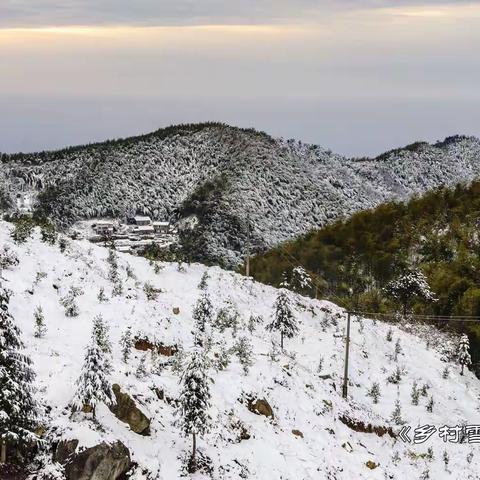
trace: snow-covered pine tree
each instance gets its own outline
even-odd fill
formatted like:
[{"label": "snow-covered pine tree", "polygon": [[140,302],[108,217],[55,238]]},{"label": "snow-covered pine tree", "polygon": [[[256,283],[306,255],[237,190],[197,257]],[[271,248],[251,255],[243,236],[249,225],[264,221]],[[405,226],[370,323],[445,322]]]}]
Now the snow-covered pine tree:
[{"label": "snow-covered pine tree", "polygon": [[12,251],[8,245],[5,245],[0,253],[0,276],[4,269],[15,267],[19,264],[19,260],[17,254],[13,251]]},{"label": "snow-covered pine tree", "polygon": [[110,248],[108,253],[107,262],[109,265],[109,280],[114,284],[119,280],[118,267],[118,257],[114,249]]},{"label": "snow-covered pine tree", "polygon": [[97,296],[98,301],[101,303],[103,303],[107,301],[108,300],[105,294],[105,289],[104,287],[100,287],[99,292]]},{"label": "snow-covered pine tree", "polygon": [[77,390],[71,404],[74,410],[82,410],[87,413],[92,412],[95,417],[96,406],[100,403],[104,403],[108,406],[114,402],[114,398],[110,383],[107,376],[110,372],[110,361],[107,354],[102,350],[93,334],[90,344],[87,346],[86,353],[81,373],[76,383]]},{"label": "snow-covered pine tree", "polygon": [[248,338],[242,335],[238,340],[234,346],[233,349],[238,358],[243,370],[244,374],[247,375],[250,367],[253,365],[253,358],[252,360],[253,352],[252,345]]},{"label": "snow-covered pine tree", "polygon": [[228,366],[230,362],[230,351],[226,346],[225,342],[221,341],[219,348],[218,355],[214,363],[216,370],[219,371],[225,370]]},{"label": "snow-covered pine tree", "polygon": [[43,338],[45,335],[47,330],[46,328],[45,321],[42,308],[43,307],[39,306],[35,309],[34,314],[35,328],[34,332],[34,336],[37,338]]},{"label": "snow-covered pine tree", "polygon": [[127,363],[130,357],[132,348],[133,348],[133,340],[132,336],[131,327],[129,326],[124,332],[121,337],[120,340],[120,344],[122,356],[123,363]]},{"label": "snow-covered pine tree", "polygon": [[206,291],[207,289],[207,282],[209,278],[208,271],[206,270],[203,274],[201,278],[201,280],[198,286],[199,289],[203,291]]},{"label": "snow-covered pine tree", "polygon": [[104,353],[111,356],[112,350],[112,346],[109,337],[109,329],[107,325],[103,318],[100,314],[95,317],[94,316],[92,334],[95,340]]},{"label": "snow-covered pine tree", "polygon": [[142,355],[136,370],[135,374],[138,379],[143,379],[147,376],[146,361],[146,356]]},{"label": "snow-covered pine tree", "polygon": [[0,463],[5,463],[7,459],[7,448],[12,447],[22,448],[25,444],[36,440],[37,438],[33,432],[35,428],[38,411],[38,405],[35,399],[33,384],[35,376],[31,368],[31,360],[22,353],[24,346],[20,336],[20,331],[9,312],[10,293],[0,285],[0,442],[1,446]]},{"label": "snow-covered pine tree", "polygon": [[283,350],[284,344],[284,337],[288,338],[292,338],[297,334],[299,330],[297,325],[297,321],[293,312],[288,294],[286,290],[282,288],[279,293],[273,307],[274,307],[273,319],[271,323],[266,326],[267,331],[279,331],[281,336],[281,347]]},{"label": "snow-covered pine tree", "polygon": [[458,360],[461,367],[461,375],[465,374],[464,373],[464,367],[467,367],[471,365],[471,359],[469,351],[469,340],[467,334],[462,334],[459,344]]},{"label": "snow-covered pine tree", "polygon": [[179,406],[177,412],[178,417],[177,424],[185,436],[192,435],[192,453],[190,463],[192,473],[196,468],[196,449],[197,435],[201,436],[207,432],[210,426],[211,419],[208,412],[210,408],[210,388],[209,384],[210,380],[207,374],[206,367],[207,362],[204,353],[196,348],[192,354],[191,358],[182,376],[182,388],[179,399]]},{"label": "snow-covered pine tree", "polygon": [[434,302],[436,299],[428,284],[426,277],[419,269],[411,269],[388,283],[385,288],[385,292],[402,305],[403,315],[405,317],[408,311],[408,309],[413,298],[417,297],[427,301]]},{"label": "snow-covered pine tree", "polygon": [[369,390],[368,389],[367,395],[371,397],[373,401],[374,404],[378,404],[380,396],[381,396],[380,387],[378,382],[374,382]]},{"label": "snow-covered pine tree", "polygon": [[307,272],[304,267],[298,266],[293,269],[291,273],[290,288],[299,293],[304,293],[309,292],[312,288],[312,280],[311,276]]},{"label": "snow-covered pine tree", "polygon": [[202,346],[203,338],[206,332],[206,325],[211,323],[213,315],[213,306],[207,293],[201,295],[196,304],[193,311],[193,318],[195,326],[195,345]]},{"label": "snow-covered pine tree", "polygon": [[117,281],[115,281],[112,291],[112,297],[118,296],[122,296],[123,294],[123,286],[122,282],[118,277]]},{"label": "snow-covered pine tree", "polygon": [[395,406],[394,410],[391,415],[391,421],[397,425],[402,425],[406,422],[402,419],[401,408],[400,400],[398,398],[395,402]]}]

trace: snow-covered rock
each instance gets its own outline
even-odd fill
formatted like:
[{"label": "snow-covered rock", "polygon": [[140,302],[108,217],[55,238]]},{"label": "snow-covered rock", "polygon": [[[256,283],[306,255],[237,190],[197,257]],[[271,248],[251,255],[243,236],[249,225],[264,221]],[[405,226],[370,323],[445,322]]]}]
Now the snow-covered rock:
[{"label": "snow-covered rock", "polygon": [[[444,442],[437,433],[420,445],[403,443],[397,436],[401,427],[390,419],[398,401],[403,421],[413,429],[427,424],[437,427],[480,423],[478,407],[480,382],[469,370],[461,377],[459,366],[444,362],[432,343],[428,349],[425,340],[392,326],[393,341],[385,340],[391,326],[366,319],[352,321],[349,399],[342,399],[345,319],[344,311],[330,303],[290,294],[300,333],[286,342],[286,352],[278,352],[279,336],[266,330],[278,291],[231,272],[195,264],[179,269],[176,264],[163,264],[159,274],[147,260],[118,253],[118,274],[123,286],[123,295],[113,297],[106,249],[81,241],[71,241],[63,254],[58,247],[41,243],[39,231],[24,245],[14,245],[9,237],[10,224],[0,222],[0,245],[9,245],[21,262],[2,271],[2,285],[12,291],[10,311],[19,325],[37,376],[37,396],[47,408],[43,417],[53,438],[67,440],[77,439],[83,448],[119,441],[128,448],[135,468],[131,476],[136,480],[169,480],[181,478],[184,461],[191,448],[191,438],[183,438],[173,416],[180,389],[179,377],[169,364],[154,374],[149,351],[134,350],[128,362],[124,364],[119,339],[129,326],[134,335],[167,345],[181,346],[187,355],[194,345],[192,311],[199,296],[207,292],[216,311],[227,304],[240,314],[236,335],[229,327],[223,332],[207,324],[212,340],[212,352],[232,347],[242,335],[251,340],[253,363],[246,374],[234,354],[229,365],[220,371],[210,368],[212,429],[197,442],[200,452],[211,460],[213,479],[354,479],[477,478],[480,462],[477,444]],[[151,421],[149,437],[136,434],[104,405],[98,405],[95,422],[79,412],[72,416],[69,406],[83,362],[85,349],[90,340],[93,320],[100,313],[108,326],[113,348],[113,369],[110,379],[128,393]],[[59,300],[75,287],[79,316],[67,317]],[[44,338],[35,338],[34,311],[41,305],[47,330]],[[259,415],[248,408],[250,399],[266,400],[274,416]],[[148,300],[143,288],[145,281],[162,289],[156,300]],[[138,379],[135,373],[142,358],[146,358],[147,375]],[[381,393],[376,404],[367,393],[376,381]],[[402,378],[396,385],[386,380],[398,367]],[[414,381],[420,391],[418,405],[413,405],[411,395]],[[197,288],[206,270],[208,274],[206,290]],[[102,286],[109,301],[99,302],[97,295]],[[395,361],[395,345],[398,339],[402,348]],[[451,371],[446,379],[442,375],[447,365]],[[177,316],[172,313],[174,307],[181,307]],[[432,397],[433,411],[426,410]],[[193,478],[209,478],[199,472]],[[444,451],[450,460],[445,467]],[[277,351],[272,348],[272,340],[276,341]]]}]

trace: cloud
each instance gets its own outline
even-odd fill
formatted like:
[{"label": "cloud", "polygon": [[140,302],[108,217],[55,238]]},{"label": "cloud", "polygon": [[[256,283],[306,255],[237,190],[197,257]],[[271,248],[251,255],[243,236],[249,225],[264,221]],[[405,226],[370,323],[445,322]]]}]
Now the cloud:
[{"label": "cloud", "polygon": [[480,4],[480,0],[344,0],[188,0],[6,0],[5,0],[0,1],[0,28],[31,27],[46,27],[72,25],[134,25],[157,26],[182,25],[247,24],[295,23],[305,21],[319,20],[333,13],[358,9],[375,9],[392,7],[473,4]]}]

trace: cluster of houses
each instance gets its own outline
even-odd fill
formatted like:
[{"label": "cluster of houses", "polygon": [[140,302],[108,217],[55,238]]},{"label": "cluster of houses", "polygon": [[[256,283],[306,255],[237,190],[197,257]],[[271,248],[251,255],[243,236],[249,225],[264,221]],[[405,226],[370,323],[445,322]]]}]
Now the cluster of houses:
[{"label": "cluster of houses", "polygon": [[93,242],[107,242],[114,245],[118,251],[129,252],[139,249],[151,243],[155,243],[161,246],[166,246],[174,241],[177,232],[168,221],[154,221],[148,216],[135,216],[126,224],[112,220],[99,220],[92,224],[93,234],[89,239]]}]

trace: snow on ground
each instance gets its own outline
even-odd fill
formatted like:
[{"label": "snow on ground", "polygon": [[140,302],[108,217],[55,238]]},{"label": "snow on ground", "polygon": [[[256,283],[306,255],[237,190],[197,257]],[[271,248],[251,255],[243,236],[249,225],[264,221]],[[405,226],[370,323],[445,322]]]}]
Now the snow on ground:
[{"label": "snow on ground", "polygon": [[[201,292],[198,287],[203,273],[208,270],[208,292],[216,311],[230,301],[236,304],[242,317],[242,325],[236,336],[247,335],[253,343],[254,364],[245,376],[235,356],[226,370],[218,372],[212,369],[212,431],[198,442],[200,450],[212,459],[214,479],[352,479],[479,478],[480,460],[479,445],[446,443],[436,434],[421,445],[406,444],[387,435],[380,437],[373,433],[357,433],[339,420],[346,415],[355,420],[400,430],[390,419],[396,400],[400,400],[403,420],[414,428],[428,423],[437,427],[480,423],[479,407],[480,383],[469,371],[461,377],[459,366],[442,362],[439,353],[426,347],[425,341],[393,327],[393,341],[386,341],[389,325],[367,320],[352,322],[350,383],[348,403],[340,397],[343,372],[345,318],[340,309],[331,303],[313,300],[292,294],[300,329],[298,337],[286,341],[286,350],[276,361],[271,358],[272,340],[279,339],[264,329],[270,318],[277,290],[230,272],[195,264],[179,270],[177,264],[162,264],[159,272],[145,259],[119,253],[120,274],[124,284],[124,295],[112,298],[112,285],[108,278],[107,250],[84,241],[70,241],[64,254],[58,247],[41,243],[39,232],[23,246],[13,244],[9,235],[10,225],[2,222],[0,226],[0,245],[8,244],[19,256],[21,265],[3,272],[3,284],[13,292],[10,311],[20,326],[37,374],[38,395],[50,410],[47,420],[61,438],[79,438],[82,446],[89,447],[103,441],[121,440],[130,450],[133,459],[139,466],[134,475],[135,479],[180,479],[182,459],[190,449],[190,439],[183,438],[174,423],[174,407],[156,396],[154,388],[163,389],[167,398],[176,398],[179,392],[179,379],[168,366],[160,375],[151,374],[144,380],[136,379],[135,372],[143,352],[137,350],[127,365],[121,361],[119,338],[127,327],[166,345],[183,345],[187,353],[193,344],[191,311]],[[93,318],[100,313],[107,322],[114,347],[114,371],[111,380],[135,398],[140,408],[152,419],[151,437],[136,435],[104,406],[97,413],[99,426],[89,420],[72,419],[68,408],[83,361],[85,347],[90,339]],[[240,399],[248,394],[267,399],[274,411],[274,420],[251,413]],[[67,318],[59,301],[73,285],[84,291],[77,299],[80,312],[78,317]],[[33,313],[39,304],[43,309],[48,330],[45,338],[35,339]],[[412,405],[410,396],[414,380],[421,387],[427,385],[427,397],[420,396],[419,406]],[[223,340],[230,347],[236,342],[230,329],[223,333],[211,329],[214,343]],[[156,301],[148,301],[143,290],[145,281],[163,290]],[[378,405],[366,393],[373,382],[379,382],[381,394]],[[386,380],[398,366],[405,371],[397,386]],[[263,317],[251,335],[245,327],[251,315]],[[251,439],[238,441],[238,431],[231,425],[243,423]],[[396,362],[393,357],[397,338],[403,350]],[[100,304],[97,296],[102,286],[109,300]],[[431,396],[434,400],[433,413],[425,409]],[[449,455],[448,472],[443,461],[444,450]],[[324,358],[322,372],[316,372],[320,357]],[[448,364],[450,376],[444,380],[442,373]],[[136,278],[127,277],[127,264]],[[302,431],[303,438],[293,434],[292,430]],[[369,461],[378,465],[373,469],[366,467]],[[193,478],[205,478],[198,472]]]}]

